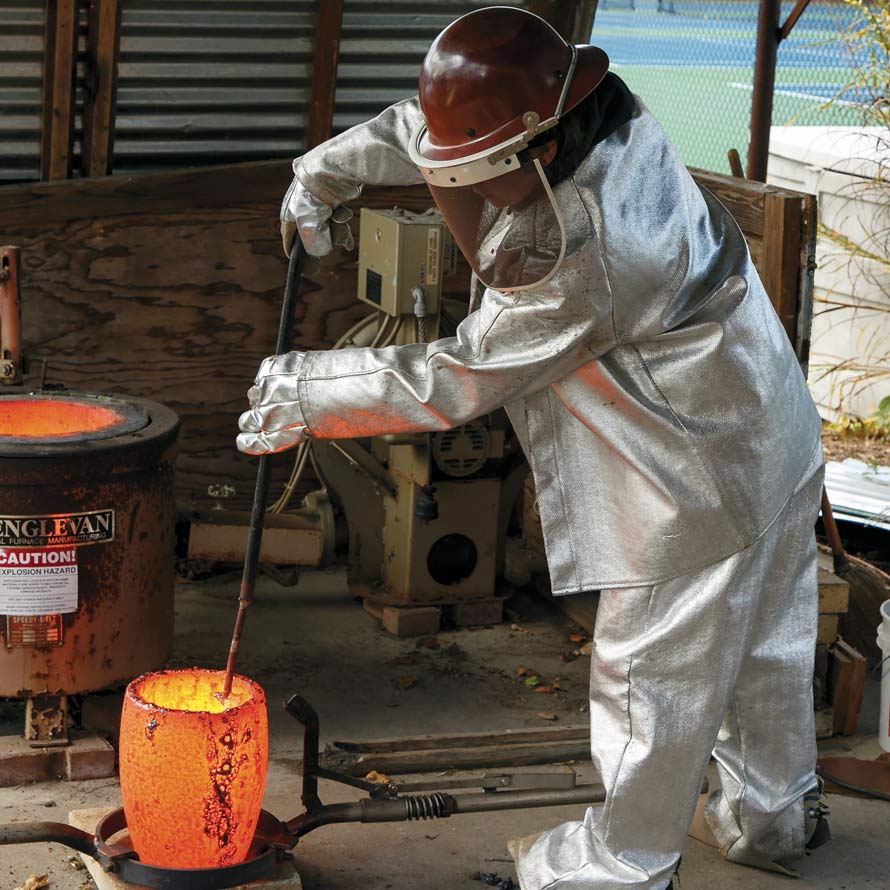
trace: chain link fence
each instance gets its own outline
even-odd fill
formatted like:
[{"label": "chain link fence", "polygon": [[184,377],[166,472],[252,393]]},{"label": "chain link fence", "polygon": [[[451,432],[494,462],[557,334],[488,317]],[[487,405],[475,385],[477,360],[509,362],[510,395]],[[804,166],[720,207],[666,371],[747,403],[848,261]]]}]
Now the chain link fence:
[{"label": "chain link fence", "polygon": [[[661,122],[687,165],[729,174],[727,150],[737,148],[746,167],[748,148],[759,3],[748,0],[600,0],[591,41],[609,53],[613,68]],[[861,120],[855,94],[844,91],[851,72],[841,35],[852,19],[849,7],[839,0],[812,0],[788,38],[779,45],[772,121],[774,125],[857,125]],[[794,4],[783,2],[781,19],[784,23]]]}]

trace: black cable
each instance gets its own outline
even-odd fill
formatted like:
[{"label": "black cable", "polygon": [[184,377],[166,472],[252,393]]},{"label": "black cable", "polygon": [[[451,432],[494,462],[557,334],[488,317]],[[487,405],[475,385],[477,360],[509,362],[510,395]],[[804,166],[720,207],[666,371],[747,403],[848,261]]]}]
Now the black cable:
[{"label": "black cable", "polygon": [[844,789],[860,794],[864,796],[880,800],[890,801],[890,794],[857,786],[836,778],[826,773],[821,767],[816,767],[816,775],[824,780]]}]

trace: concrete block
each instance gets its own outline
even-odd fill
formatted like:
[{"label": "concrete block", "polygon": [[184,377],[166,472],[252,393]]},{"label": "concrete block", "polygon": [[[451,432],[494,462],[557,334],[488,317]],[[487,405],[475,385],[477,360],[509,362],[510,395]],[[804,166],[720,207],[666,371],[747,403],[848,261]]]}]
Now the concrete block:
[{"label": "concrete block", "polygon": [[834,642],[838,635],[838,628],[839,616],[835,614],[820,614],[818,620],[818,627],[817,644],[830,644]]},{"label": "concrete block", "polygon": [[[301,890],[302,886],[299,875],[292,862],[284,861],[279,863],[278,870],[265,880],[240,885],[231,890]],[[85,854],[80,855],[98,890],[139,890],[139,888],[103,871],[98,862]],[[93,808],[70,811],[69,824],[74,827],[93,834],[99,822],[110,810],[104,808]]]},{"label": "concrete block", "polygon": [[503,599],[491,599],[456,603],[445,607],[446,613],[454,624],[459,627],[499,624],[503,619]]}]

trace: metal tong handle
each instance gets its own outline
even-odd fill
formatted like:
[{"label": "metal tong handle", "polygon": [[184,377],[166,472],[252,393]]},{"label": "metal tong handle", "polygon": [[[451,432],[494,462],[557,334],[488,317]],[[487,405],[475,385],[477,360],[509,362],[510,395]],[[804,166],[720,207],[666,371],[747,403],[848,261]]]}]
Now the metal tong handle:
[{"label": "metal tong handle", "polygon": [[97,854],[94,836],[64,823],[52,822],[23,822],[1,825],[0,830],[0,846],[43,842],[58,843],[90,856],[95,859]]}]

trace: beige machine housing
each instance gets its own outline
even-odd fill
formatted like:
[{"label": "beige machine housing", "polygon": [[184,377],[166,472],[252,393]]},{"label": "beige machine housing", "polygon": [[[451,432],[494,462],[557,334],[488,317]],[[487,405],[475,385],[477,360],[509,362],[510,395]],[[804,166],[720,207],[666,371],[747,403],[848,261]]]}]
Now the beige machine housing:
[{"label": "beige machine housing", "polygon": [[456,255],[454,243],[440,214],[432,210],[419,214],[398,208],[381,211],[362,208],[360,216],[359,265],[358,298],[391,316],[415,314],[415,287],[423,287],[427,315],[435,315],[438,309],[443,277],[454,269]]}]

